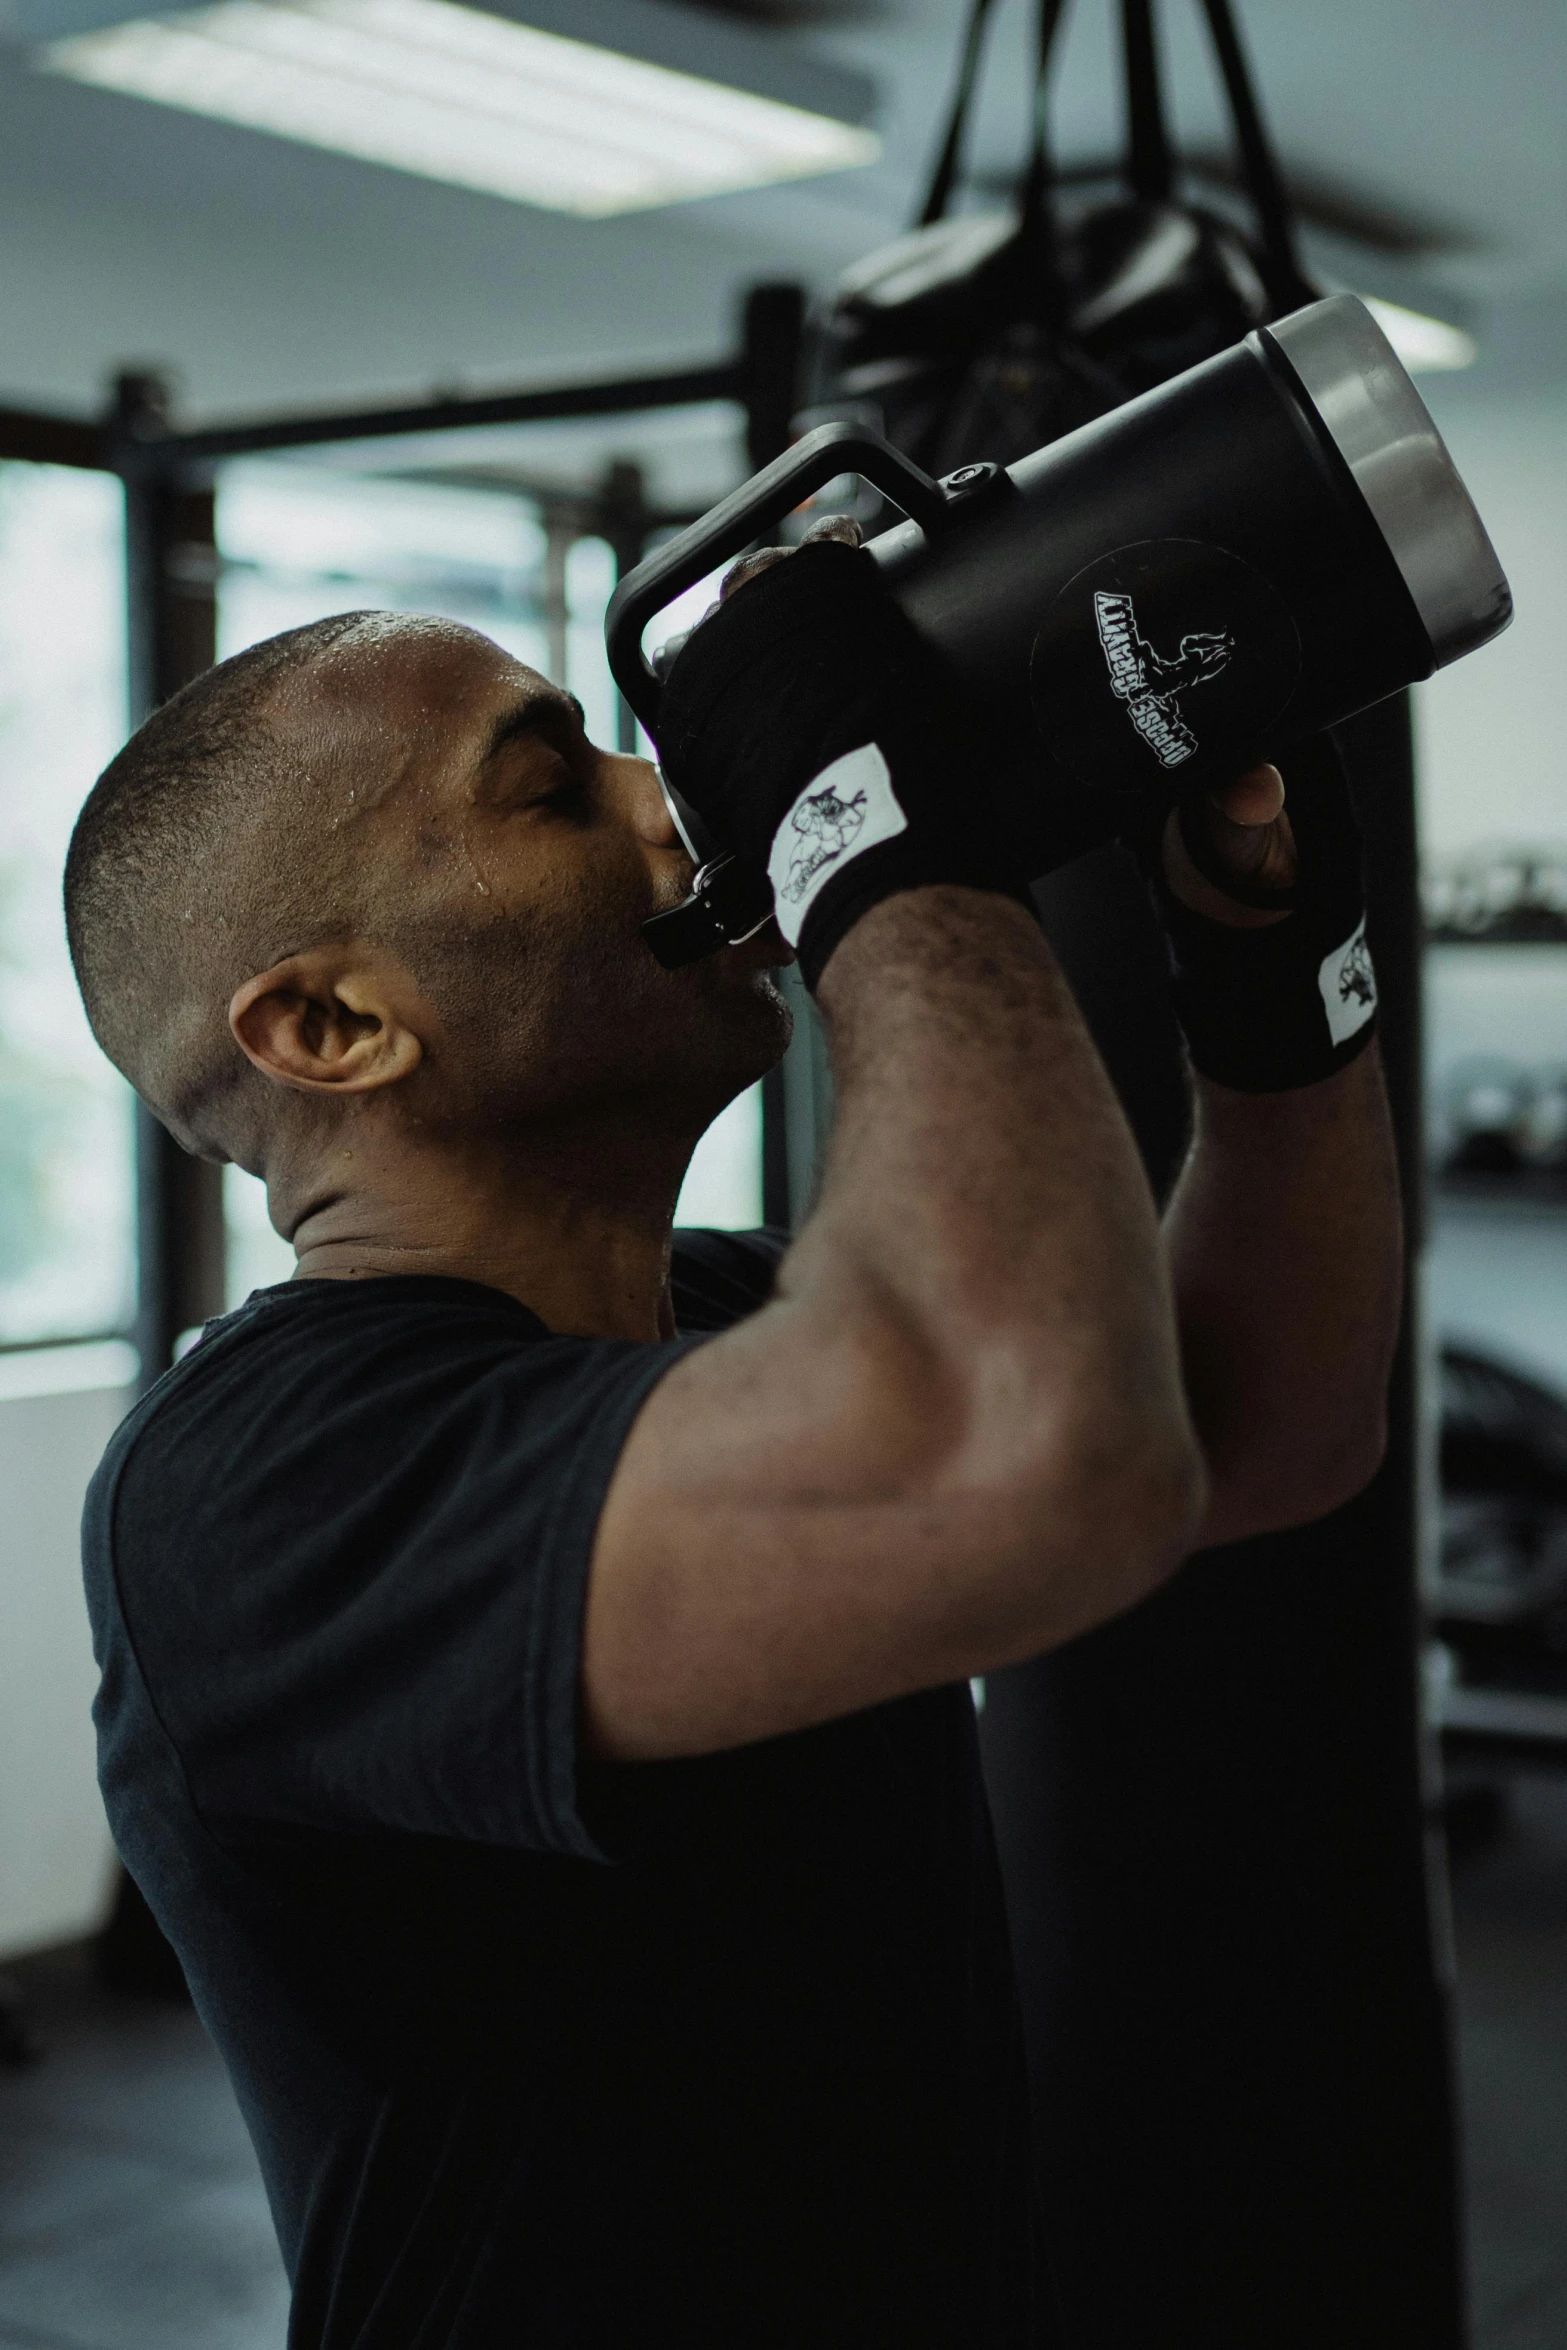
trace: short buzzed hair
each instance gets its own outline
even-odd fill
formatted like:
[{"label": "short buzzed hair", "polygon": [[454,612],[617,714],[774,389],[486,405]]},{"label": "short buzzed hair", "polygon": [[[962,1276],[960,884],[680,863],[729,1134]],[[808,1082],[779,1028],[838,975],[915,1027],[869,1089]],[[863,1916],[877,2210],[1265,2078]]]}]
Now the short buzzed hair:
[{"label": "short buzzed hair", "polygon": [[206,672],[173,696],[142,725],[98,779],[76,822],[65,869],[65,919],[72,960],[92,1030],[106,1053],[181,1140],[220,1156],[225,1140],[211,1114],[249,1069],[226,1027],[226,1001],[243,980],[301,946],[352,930],[344,851],[334,859],[320,814],[328,797],[297,746],[271,724],[270,707],[278,687],[358,628],[386,629],[392,616],[359,611],[339,614],[268,639]]}]

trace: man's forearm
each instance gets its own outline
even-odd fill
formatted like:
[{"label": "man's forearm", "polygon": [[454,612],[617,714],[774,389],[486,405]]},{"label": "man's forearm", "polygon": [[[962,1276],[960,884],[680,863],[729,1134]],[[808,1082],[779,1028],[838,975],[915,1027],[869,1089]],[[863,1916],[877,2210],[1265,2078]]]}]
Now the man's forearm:
[{"label": "man's forearm", "polygon": [[1188,1442],[1169,1287],[1154,1207],[1127,1123],[1051,950],[1026,912],[992,896],[945,888],[908,894],[881,906],[852,933],[829,965],[822,989],[839,1097],[822,1201],[784,1278],[791,1289],[820,1283],[839,1294],[872,1286],[931,1347],[993,1383],[975,1439],[1018,1443],[1029,1424],[1072,1434],[1085,1459],[1112,1452],[1127,1429],[1146,1430],[1151,1443]]},{"label": "man's forearm", "polygon": [[1167,1215],[1166,1234],[1188,1396],[1210,1472],[1209,1511],[1200,1539],[1207,1545],[1321,1516],[1361,1488],[1377,1466],[1384,1440],[1386,1387],[1401,1307],[1401,1221],[1396,1162],[1379,1055],[1374,1046],[1335,1078],[1277,1094],[1245,1094],[1198,1079],[1195,1145]]}]

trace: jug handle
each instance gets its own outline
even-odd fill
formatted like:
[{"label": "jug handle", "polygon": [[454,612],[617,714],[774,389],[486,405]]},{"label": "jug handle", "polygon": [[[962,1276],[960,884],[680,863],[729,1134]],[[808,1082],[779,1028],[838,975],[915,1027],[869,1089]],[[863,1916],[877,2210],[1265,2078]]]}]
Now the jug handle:
[{"label": "jug handle", "polygon": [[939,532],[958,500],[872,429],[847,422],[832,422],[813,430],[630,572],[617,588],[606,611],[605,630],[609,667],[622,694],[648,733],[656,739],[662,684],[642,648],[644,629],[674,598],[751,545],[825,483],[841,473],[857,473],[929,535]]}]

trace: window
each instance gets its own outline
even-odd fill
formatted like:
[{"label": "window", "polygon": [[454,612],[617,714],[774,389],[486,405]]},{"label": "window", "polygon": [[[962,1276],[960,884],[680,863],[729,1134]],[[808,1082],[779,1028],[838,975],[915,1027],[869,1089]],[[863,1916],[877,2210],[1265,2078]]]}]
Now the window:
[{"label": "window", "polygon": [[[220,555],[219,658],[289,627],[357,606],[444,614],[482,630],[527,664],[566,682],[583,703],[591,736],[603,744],[615,741],[616,699],[603,654],[602,618],[615,579],[612,552],[602,539],[549,530],[536,502],[522,492],[336,471],[324,465],[256,460],[231,465],[220,482],[217,521]],[[759,1087],[726,1110],[699,1146],[679,1207],[681,1221],[743,1227],[761,1221],[761,1120]],[[235,1168],[225,1170],[229,1297],[235,1303],[254,1287],[288,1277],[293,1254],[270,1229],[261,1185]]]},{"label": "window", "polygon": [[96,775],[118,748],[125,734],[123,511],[119,484],[103,474],[7,461],[0,464],[0,1347],[123,1331],[131,1319],[134,1284],[133,1125],[130,1092],[97,1050],[81,1008],[64,940],[59,879],[74,818]]}]

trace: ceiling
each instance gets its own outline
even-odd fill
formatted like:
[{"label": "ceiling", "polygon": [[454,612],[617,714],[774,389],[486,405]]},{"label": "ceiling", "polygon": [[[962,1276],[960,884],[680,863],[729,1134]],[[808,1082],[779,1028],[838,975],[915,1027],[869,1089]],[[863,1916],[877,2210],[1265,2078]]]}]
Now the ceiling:
[{"label": "ceiling", "polygon": [[[759,2],[746,12],[785,64],[848,67],[873,78],[884,162],[830,179],[600,222],[579,222],[34,74],[15,37],[55,0],[3,0],[14,39],[0,60],[0,402],[90,414],[116,368],[148,364],[173,371],[189,418],[571,377],[716,354],[728,347],[740,291],[758,276],[800,276],[816,284],[907,221],[945,99],[961,0],[884,0],[844,12],[789,8],[776,28]],[[1539,387],[1560,379],[1567,344],[1567,7],[1542,0],[1238,0],[1277,143],[1290,164],[1333,199],[1412,223],[1414,250],[1394,255],[1321,234],[1312,258],[1338,279],[1458,317],[1482,338],[1476,381]],[[1113,150],[1118,104],[1107,0],[1076,0],[1057,95],[1058,146],[1069,163]],[[1006,0],[974,151],[981,178],[1005,172],[1021,143],[1028,38],[1024,0]],[[1183,131],[1207,149],[1223,136],[1195,6],[1166,6],[1169,77]],[[612,28],[619,0],[594,0],[595,26]]]}]

